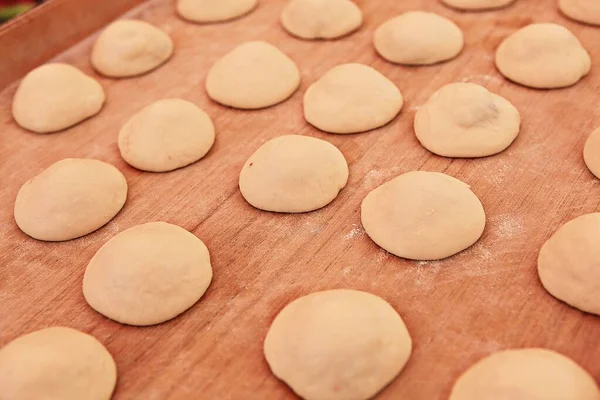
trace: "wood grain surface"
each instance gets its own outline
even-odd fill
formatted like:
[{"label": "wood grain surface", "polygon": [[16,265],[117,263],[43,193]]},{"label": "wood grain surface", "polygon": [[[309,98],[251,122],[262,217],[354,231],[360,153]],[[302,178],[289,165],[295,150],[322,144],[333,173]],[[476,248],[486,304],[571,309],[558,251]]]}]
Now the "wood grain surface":
[{"label": "wood grain surface", "polygon": [[[0,93],[0,306],[0,346],[26,332],[54,325],[65,325],[93,334],[112,352],[120,373],[114,399],[294,399],[293,392],[271,375],[262,354],[262,343],[270,322],[283,306],[300,295],[323,289],[350,288],[368,291],[387,299],[403,317],[414,340],[414,352],[405,369],[380,395],[380,399],[445,400],[456,377],[473,363],[494,351],[529,346],[547,347],[571,357],[600,381],[600,317],[583,313],[551,297],[541,286],[535,269],[539,247],[561,224],[579,215],[600,209],[600,183],[586,168],[581,157],[586,137],[600,122],[600,28],[577,24],[559,14],[554,0],[519,0],[512,6],[495,12],[461,13],[431,0],[356,0],[365,13],[365,23],[359,32],[335,42],[309,42],[292,38],[283,31],[278,20],[285,0],[263,0],[252,14],[232,22],[212,25],[193,25],[176,18],[172,0],[147,1],[129,15],[149,21],[170,33],[177,47],[171,62],[146,76],[126,80],[103,79],[92,71],[88,59],[94,37],[88,38],[55,59],[71,63],[97,78],[106,90],[108,101],[99,115],[71,129],[47,136],[22,131],[11,118],[10,106],[16,83]],[[84,269],[95,251],[113,235],[133,225],[160,220],[180,225],[200,237],[210,249],[215,279],[203,299],[180,317],[156,327],[138,328],[114,323],[92,310],[83,299],[81,287]],[[397,175],[412,170],[441,171],[469,183],[485,207],[488,222],[482,239],[463,253],[439,262],[413,262],[394,257],[376,246],[361,229],[359,206],[366,193]],[[47,244],[27,237],[14,223],[12,209],[19,186],[51,163],[66,157],[89,157],[115,164],[127,177],[130,193],[124,209],[105,227],[78,240]],[[266,140],[284,134],[302,134],[326,139],[340,148],[350,164],[350,182],[333,203],[319,211],[297,215],[274,214],[254,209],[244,201],[236,185],[243,162]],[[418,145],[412,127],[415,110],[440,86],[457,80],[479,83],[510,100],[520,110],[523,121],[521,133],[512,146],[500,155],[471,160],[436,157]],[[211,115],[217,130],[217,142],[206,158],[188,168],[161,174],[139,172],[123,162],[116,147],[117,131],[133,113],[152,102],[167,97],[179,97],[196,103]],[[303,120],[301,101],[307,86],[336,64],[358,61],[375,67],[396,83],[407,101],[400,115],[389,125],[367,133],[343,136],[322,133]],[[572,30],[591,54],[594,65],[590,74],[574,87],[551,91],[527,89],[504,80],[493,66],[493,52],[504,36],[529,23],[547,21],[562,23]],[[258,39],[272,42],[296,61],[303,75],[300,89],[286,102],[262,111],[241,111],[223,107],[209,100],[203,86],[209,66],[239,43]],[[452,19],[464,30],[467,45],[457,59],[427,68],[391,65],[376,55],[372,45],[373,30],[390,16],[412,9],[432,10]]]}]

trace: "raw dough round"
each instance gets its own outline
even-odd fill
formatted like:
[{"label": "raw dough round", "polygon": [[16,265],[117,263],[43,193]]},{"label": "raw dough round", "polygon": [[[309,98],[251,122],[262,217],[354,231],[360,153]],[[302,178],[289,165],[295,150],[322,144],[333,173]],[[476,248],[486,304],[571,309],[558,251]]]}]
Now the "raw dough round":
[{"label": "raw dough round", "polygon": [[277,315],[268,332],[264,344],[265,357],[273,373],[287,384],[303,399],[344,399],[361,400],[373,397],[397,376],[408,361],[412,346],[411,338],[403,321],[396,311],[382,298],[365,292],[341,289],[318,292],[299,298],[290,303]]},{"label": "raw dough round", "polygon": [[418,109],[415,115],[414,127],[417,138],[425,148],[436,154],[448,157],[482,157],[491,155],[501,152],[511,144],[519,133],[520,125],[520,115],[516,108],[508,101],[502,97],[492,93],[482,86],[471,83],[453,83],[444,86],[432,95],[426,103]]},{"label": "raw dough round", "polygon": [[335,39],[346,35],[356,30],[362,25],[363,19],[361,10],[352,0],[291,0],[283,11],[281,18],[282,25],[289,33],[300,38],[307,39]]},{"label": "raw dough round", "polygon": [[118,78],[135,76],[151,71],[167,61],[173,53],[173,44],[170,38],[165,32],[146,22],[137,20],[118,20],[108,25],[99,36],[92,49],[91,60],[92,64],[97,71],[105,76]]},{"label": "raw dough round", "polygon": [[383,126],[392,120],[401,110],[403,103],[403,98],[400,92],[393,82],[388,79],[376,70],[366,65],[352,63],[339,65],[333,68],[310,86],[305,93],[303,102],[305,119],[311,124],[321,130],[332,133],[345,134],[363,132]]},{"label": "raw dough round", "polygon": [[600,128],[598,128],[589,136],[585,144],[583,154],[585,163],[588,168],[596,177],[600,179]]},{"label": "raw dough round", "polygon": [[514,2],[516,0],[442,0],[442,2],[449,6],[460,10],[469,11],[474,11],[495,9],[499,8],[504,7]]},{"label": "raw dough round", "polygon": [[374,242],[387,251],[400,257],[416,260],[436,260],[451,256],[467,248],[476,242],[482,234],[485,226],[485,213],[480,201],[464,182],[442,173],[419,171],[412,171],[399,176],[371,191],[362,202],[361,219],[366,232]]},{"label": "raw dough round", "polygon": [[530,348],[501,351],[493,354],[479,361],[459,377],[452,390],[449,400],[576,400],[600,400],[600,392],[593,379],[586,371],[570,359],[556,352],[539,348]]},{"label": "raw dough round", "polygon": [[258,41],[244,43],[237,47],[214,64],[207,74],[206,87],[209,97],[215,101],[224,105],[242,109],[257,109],[272,106],[289,98],[296,90],[300,83],[300,73],[294,62],[274,46],[266,42]]},{"label": "raw dough round", "polygon": [[187,101],[179,99],[165,99],[154,102],[131,117],[119,132],[118,143],[119,149],[124,160],[134,167],[142,170],[154,172],[164,172],[183,167],[201,159],[210,149],[214,142],[215,136],[213,124],[209,116],[195,105]]},{"label": "raw dough round", "polygon": [[14,215],[16,223],[23,232],[36,239],[48,241],[61,241],[73,239],[90,233],[100,228],[111,220],[122,209],[127,197],[127,183],[125,178],[117,168],[102,161],[91,159],[69,159],[56,162],[26,182],[20,189],[17,195],[14,208]]},{"label": "raw dough round", "polygon": [[26,334],[10,342],[0,350],[0,400],[58,399],[63,400],[109,400],[116,385],[117,371],[115,363],[111,355],[99,341],[92,336],[70,328],[62,327],[51,327]]},{"label": "raw dough round", "polygon": [[246,162],[240,174],[239,181],[240,190],[244,198],[255,207],[267,211],[296,213],[312,211],[325,206],[335,199],[341,189],[345,187],[348,179],[348,166],[342,153],[331,143],[315,138],[297,135],[286,135],[271,140],[262,145]]},{"label": "raw dough round", "polygon": [[556,231],[548,241],[541,248],[538,259],[538,272],[542,283],[546,290],[555,297],[580,310],[598,315],[600,315],[600,298],[599,294],[600,267],[600,213],[589,213],[576,218],[568,222]]},{"label": "raw dough round", "polygon": [[177,13],[183,18],[191,22],[206,23],[219,22],[226,21],[240,17],[252,11],[258,5],[258,0],[178,0],[176,6]]},{"label": "raw dough round", "polygon": [[152,222],[132,227],[119,233],[103,245],[96,253],[86,268],[83,281],[83,293],[86,300],[92,308],[109,318],[125,324],[143,326],[157,324],[174,318],[194,305],[203,295],[211,282],[212,274],[209,252],[203,242],[191,233],[180,227],[162,222]]},{"label": "raw dough round", "polygon": [[600,25],[600,1],[596,0],[559,0],[559,8],[565,15],[574,20],[585,23],[595,25]]},{"label": "raw dough round", "polygon": [[460,53],[464,45],[463,34],[460,28],[451,20],[434,13],[419,11],[412,11],[401,14],[387,21],[377,28],[374,37],[374,44],[377,51],[382,57],[391,62],[410,65],[423,65],[434,64],[454,58]]},{"label": "raw dough round", "polygon": [[498,69],[505,77],[515,82],[528,87],[546,89],[558,88],[570,86],[576,83],[589,72],[591,65],[590,57],[575,35],[563,26],[551,23],[538,23],[529,25],[517,31],[505,38],[496,51],[495,61]]},{"label": "raw dough round", "polygon": [[28,130],[39,133],[47,133],[59,131],[75,125],[99,112],[104,104],[105,96],[102,86],[92,78],[83,73],[78,69],[70,65],[57,63],[43,65],[29,72],[22,80],[15,94],[12,105],[12,114],[17,123],[22,127]]}]

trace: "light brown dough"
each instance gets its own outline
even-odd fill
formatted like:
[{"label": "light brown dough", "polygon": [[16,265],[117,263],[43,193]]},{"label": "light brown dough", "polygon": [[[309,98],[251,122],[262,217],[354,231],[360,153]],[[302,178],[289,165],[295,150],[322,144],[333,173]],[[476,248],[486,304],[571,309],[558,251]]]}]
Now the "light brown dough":
[{"label": "light brown dough", "polygon": [[423,65],[434,64],[454,58],[461,52],[464,44],[463,34],[460,28],[452,21],[435,13],[419,11],[410,11],[390,19],[377,28],[374,37],[374,44],[377,51],[383,58],[394,63],[412,65]]},{"label": "light brown dough", "polygon": [[598,315],[600,314],[600,213],[589,213],[576,218],[568,222],[558,229],[542,247],[538,257],[538,272],[542,283],[546,290],[555,297],[580,310]]},{"label": "light brown dough", "polygon": [[331,143],[315,138],[297,135],[286,135],[270,140],[261,146],[246,162],[240,174],[239,181],[240,190],[245,199],[256,208],[268,211],[295,213],[312,211],[325,206],[335,199],[341,189],[346,185],[349,173],[346,161],[342,153]]},{"label": "light brown dough", "polygon": [[363,19],[361,10],[352,0],[290,0],[282,13],[281,20],[283,26],[288,32],[297,37],[304,39],[335,39],[346,35],[356,30],[362,25]]},{"label": "light brown dough", "polygon": [[534,348],[501,351],[493,354],[479,361],[461,375],[454,385],[449,400],[596,400],[600,400],[600,392],[593,379],[586,371],[569,358],[550,350]]},{"label": "light brown dough", "polygon": [[442,0],[442,2],[449,6],[460,10],[469,11],[475,11],[495,9],[499,8],[504,7],[514,2],[516,0]]},{"label": "light brown dough", "polygon": [[435,172],[413,171],[399,176],[371,191],[362,202],[361,218],[365,231],[374,242],[387,251],[400,257],[416,260],[436,260],[451,256],[467,248],[476,242],[482,234],[485,226],[485,213],[480,201],[464,182],[447,175]]},{"label": "light brown dough", "polygon": [[102,161],[90,159],[63,159],[53,164],[25,183],[20,189],[17,195],[14,208],[14,215],[16,223],[23,232],[36,239],[48,241],[61,241],[73,239],[90,233],[100,228],[111,220],[122,209],[127,197],[127,182],[121,172],[113,166]]},{"label": "light brown dough", "polygon": [[178,0],[176,6],[177,13],[183,18],[192,22],[204,23],[221,22],[231,20],[242,16],[252,11],[258,5],[258,0]]},{"label": "light brown dough", "polygon": [[590,57],[575,35],[563,26],[551,23],[537,23],[524,27],[505,38],[496,51],[495,62],[498,69],[504,76],[512,81],[528,87],[546,89],[558,88],[570,86],[576,83],[589,72],[591,65]]},{"label": "light brown dough", "polygon": [[380,391],[400,373],[410,357],[412,341],[404,322],[395,310],[382,298],[365,292],[341,289],[313,293],[295,300],[289,304],[277,315],[268,332],[264,344],[265,357],[273,373],[291,387],[303,399],[360,400],[371,398]]},{"label": "light brown dough", "polygon": [[363,132],[383,126],[392,120],[401,110],[403,103],[403,98],[400,92],[393,82],[388,79],[376,70],[366,65],[352,63],[339,65],[330,70],[308,88],[304,96],[303,103],[305,119],[311,124],[321,130],[332,133],[345,134]]},{"label": "light brown dough", "polygon": [[595,25],[600,25],[600,1],[596,0],[559,0],[559,8],[565,15],[574,20],[585,23]]},{"label": "light brown dough", "polygon": [[118,144],[121,155],[126,162],[136,168],[147,171],[156,172],[165,172],[186,166],[204,157],[213,145],[215,137],[214,127],[210,118],[207,114],[192,103],[179,99],[165,99],[154,102],[131,117],[119,132]]},{"label": "light brown dough", "polygon": [[415,115],[414,128],[417,138],[424,147],[436,154],[448,157],[482,157],[491,155],[501,152],[511,144],[519,133],[520,125],[520,115],[516,108],[508,101],[502,97],[492,93],[482,86],[471,83],[453,83],[444,86],[432,95],[426,103],[418,109]]},{"label": "light brown dough", "polygon": [[29,72],[22,80],[15,94],[12,105],[12,113],[15,120],[20,126],[28,130],[39,133],[47,133],[59,131],[70,127],[98,113],[104,104],[105,96],[102,86],[92,78],[71,65],[57,63],[43,65]]},{"label": "light brown dough", "polygon": [[44,399],[77,400],[109,400],[116,384],[117,374],[116,365],[111,355],[97,339],[85,333],[67,327],[51,327],[23,335],[10,342],[0,350],[0,400],[39,400]]},{"label": "light brown dough", "polygon": [[583,154],[585,163],[588,168],[596,177],[600,179],[600,128],[597,128],[588,138],[585,144]]},{"label": "light brown dough", "polygon": [[224,105],[242,109],[256,109],[268,107],[284,101],[294,93],[300,84],[300,74],[294,62],[277,48],[269,43],[261,41],[254,41],[245,43],[237,47],[214,64],[207,74],[206,87],[209,97],[215,101]]},{"label": "light brown dough", "polygon": [[143,74],[155,69],[167,61],[173,52],[173,44],[170,38],[165,32],[146,22],[138,20],[117,20],[106,27],[94,44],[91,56],[91,63],[98,72],[106,76],[118,78],[123,77],[129,77]]},{"label": "light brown dough", "polygon": [[109,318],[125,324],[143,326],[157,324],[174,318],[194,305],[203,295],[211,282],[212,274],[209,252],[203,242],[191,233],[180,227],[162,222],[152,222],[132,227],[119,233],[103,245],[92,258],[85,271],[83,282],[83,293],[86,300],[92,308]]}]

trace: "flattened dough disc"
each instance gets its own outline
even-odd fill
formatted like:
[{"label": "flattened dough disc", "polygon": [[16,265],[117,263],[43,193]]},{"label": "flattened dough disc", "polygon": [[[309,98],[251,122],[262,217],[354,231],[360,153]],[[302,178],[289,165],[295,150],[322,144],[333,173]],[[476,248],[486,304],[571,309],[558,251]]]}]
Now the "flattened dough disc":
[{"label": "flattened dough disc", "polygon": [[358,29],[362,24],[363,19],[361,10],[352,0],[290,0],[282,14],[281,19],[282,25],[288,32],[297,37],[305,39],[335,39],[346,35]]},{"label": "flattened dough disc", "polygon": [[206,23],[221,22],[231,20],[242,16],[252,11],[258,5],[258,0],[178,0],[176,4],[177,13],[183,18],[191,22]]}]

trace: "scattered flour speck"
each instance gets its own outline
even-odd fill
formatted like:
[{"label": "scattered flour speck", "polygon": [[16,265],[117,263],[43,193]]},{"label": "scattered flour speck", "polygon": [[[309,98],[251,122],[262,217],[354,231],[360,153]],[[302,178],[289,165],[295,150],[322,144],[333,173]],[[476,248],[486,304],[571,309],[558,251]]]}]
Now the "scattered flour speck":
[{"label": "scattered flour speck", "polygon": [[343,236],[344,240],[350,240],[360,236],[364,235],[365,232],[361,225],[356,224],[352,224],[353,228],[345,235]]}]

